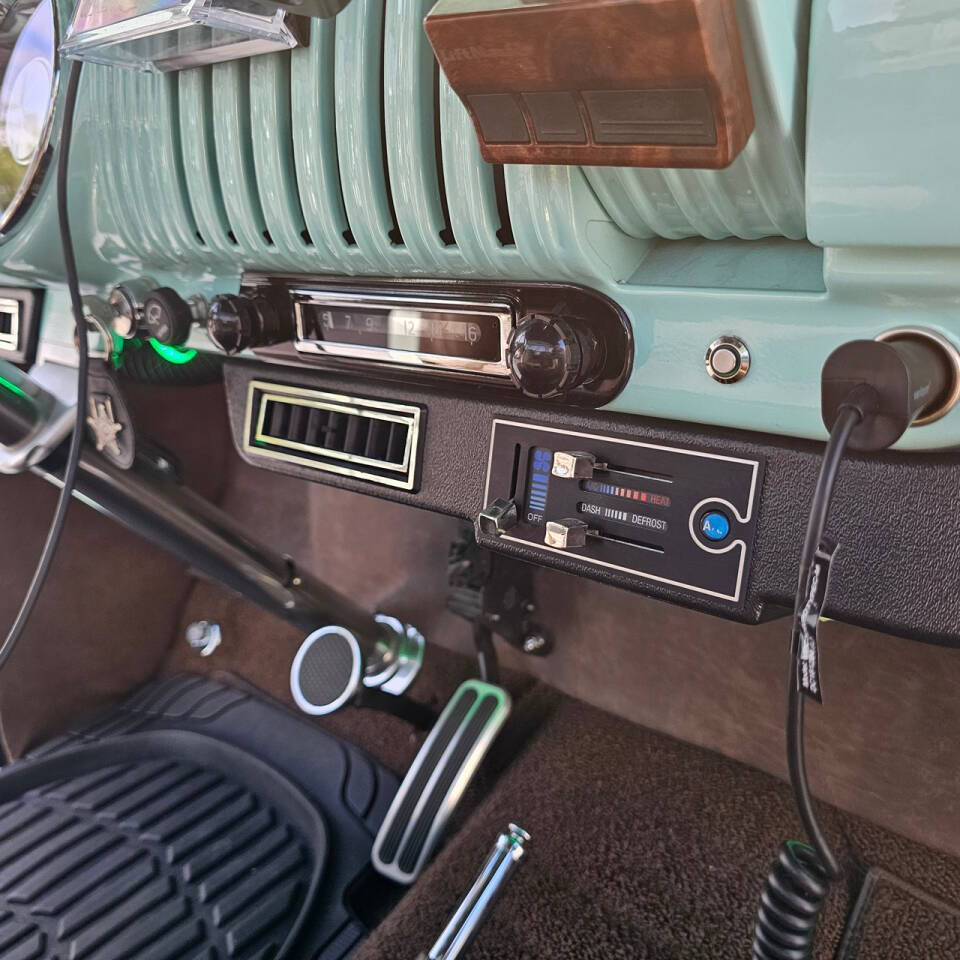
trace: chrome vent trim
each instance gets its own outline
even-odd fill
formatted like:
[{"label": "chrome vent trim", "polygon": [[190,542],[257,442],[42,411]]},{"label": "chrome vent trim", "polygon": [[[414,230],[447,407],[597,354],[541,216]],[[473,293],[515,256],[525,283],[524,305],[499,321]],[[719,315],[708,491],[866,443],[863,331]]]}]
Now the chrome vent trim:
[{"label": "chrome vent trim", "polygon": [[19,301],[7,298],[0,298],[0,350],[11,352],[19,352],[21,345],[21,326],[20,319],[21,305]]},{"label": "chrome vent trim", "polygon": [[253,456],[267,458],[405,490],[413,490],[416,486],[422,409],[416,406],[331,393],[254,379],[249,383],[244,430],[244,451]]}]

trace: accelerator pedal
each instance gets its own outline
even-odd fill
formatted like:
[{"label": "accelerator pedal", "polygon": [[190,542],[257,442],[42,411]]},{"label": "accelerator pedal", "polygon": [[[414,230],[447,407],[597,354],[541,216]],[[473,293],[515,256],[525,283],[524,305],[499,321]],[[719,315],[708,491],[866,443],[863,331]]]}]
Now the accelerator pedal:
[{"label": "accelerator pedal", "polygon": [[448,820],[510,712],[511,699],[503,688],[478,680],[468,680],[460,686],[440,716],[410,768],[384,820],[373,847],[372,863],[380,873],[400,883],[411,884],[416,880],[439,841]]}]

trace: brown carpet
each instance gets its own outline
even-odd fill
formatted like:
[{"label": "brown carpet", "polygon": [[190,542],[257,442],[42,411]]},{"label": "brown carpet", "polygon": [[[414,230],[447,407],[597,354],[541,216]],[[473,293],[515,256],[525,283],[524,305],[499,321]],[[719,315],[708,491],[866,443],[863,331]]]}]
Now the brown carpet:
[{"label": "brown carpet", "polygon": [[913,960],[917,958],[960,957],[960,911],[955,907],[937,899],[883,870],[873,868],[867,876],[837,960]]},{"label": "brown carpet", "polygon": [[[641,958],[664,960],[741,960],[749,954],[756,904],[767,871],[781,841],[800,834],[789,789],[774,778],[711,753],[627,723],[591,707],[564,699],[537,737],[400,904],[359,951],[355,960],[408,960],[430,946],[470,884],[495,836],[512,820],[532,833],[528,856],[471,951],[471,959],[610,960]],[[842,847],[849,869],[844,883],[837,884],[825,910],[816,958],[826,960],[834,954],[865,863],[885,865],[916,885],[935,885],[940,898],[960,903],[960,863],[853,817],[825,809],[824,822],[830,836]],[[936,933],[914,940],[901,935],[898,960],[945,960],[956,955]],[[874,920],[873,942],[882,943],[904,914],[882,908]]]}]

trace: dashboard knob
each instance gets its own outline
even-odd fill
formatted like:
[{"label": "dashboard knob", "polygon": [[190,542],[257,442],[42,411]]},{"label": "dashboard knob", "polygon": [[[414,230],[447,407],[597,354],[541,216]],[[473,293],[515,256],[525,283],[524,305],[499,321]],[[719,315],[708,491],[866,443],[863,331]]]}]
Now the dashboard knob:
[{"label": "dashboard knob", "polygon": [[124,339],[130,339],[136,336],[143,321],[144,302],[149,294],[157,285],[156,281],[146,277],[122,281],[114,286],[109,295],[109,301],[115,313],[112,323],[113,332]]},{"label": "dashboard knob", "polygon": [[162,287],[151,291],[146,297],[143,304],[143,322],[150,337],[165,345],[180,346],[187,340],[194,317],[189,304],[174,289],[167,287]]},{"label": "dashboard knob", "polygon": [[588,383],[597,376],[603,365],[603,346],[591,330],[572,318],[542,314],[529,314],[522,317],[511,334],[507,349],[508,364],[515,383],[528,396],[540,399],[547,399],[563,395],[577,387]]},{"label": "dashboard knob", "polygon": [[487,535],[500,536],[518,524],[519,520],[518,506],[515,500],[499,498],[490,503],[482,509],[478,517],[478,525],[481,532]]},{"label": "dashboard knob", "polygon": [[259,296],[221,295],[212,300],[207,322],[208,336],[218,348],[229,355],[235,354],[244,350],[283,342],[292,338],[292,328],[283,322],[279,313],[267,299]]}]

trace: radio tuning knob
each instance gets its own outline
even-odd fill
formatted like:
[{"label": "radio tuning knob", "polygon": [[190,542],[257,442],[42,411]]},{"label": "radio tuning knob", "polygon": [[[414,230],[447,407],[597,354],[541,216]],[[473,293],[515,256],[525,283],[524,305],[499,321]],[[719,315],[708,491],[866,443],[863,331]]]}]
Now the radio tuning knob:
[{"label": "radio tuning knob", "polygon": [[507,348],[507,356],[510,372],[517,386],[528,396],[540,399],[548,399],[561,396],[578,387],[589,383],[599,375],[604,363],[604,350],[602,344],[591,330],[573,318],[541,314],[529,314],[522,317],[511,334]]},{"label": "radio tuning knob", "polygon": [[180,346],[187,340],[194,317],[190,304],[171,288],[163,287],[152,290],[145,298],[143,305],[143,323],[149,336],[165,346]]},{"label": "radio tuning knob", "polygon": [[292,326],[284,320],[269,300],[262,296],[222,295],[215,298],[211,305],[207,322],[208,336],[218,348],[229,355],[235,354],[247,349],[266,346],[290,340],[293,334]]}]

